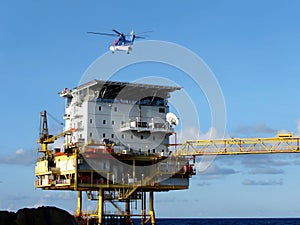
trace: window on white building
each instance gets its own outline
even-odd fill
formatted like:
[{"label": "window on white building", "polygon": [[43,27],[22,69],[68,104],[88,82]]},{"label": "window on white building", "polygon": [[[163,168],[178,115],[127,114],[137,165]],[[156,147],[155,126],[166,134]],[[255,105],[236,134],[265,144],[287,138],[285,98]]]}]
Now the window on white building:
[{"label": "window on white building", "polygon": [[159,108],[159,113],[165,113],[165,108]]}]

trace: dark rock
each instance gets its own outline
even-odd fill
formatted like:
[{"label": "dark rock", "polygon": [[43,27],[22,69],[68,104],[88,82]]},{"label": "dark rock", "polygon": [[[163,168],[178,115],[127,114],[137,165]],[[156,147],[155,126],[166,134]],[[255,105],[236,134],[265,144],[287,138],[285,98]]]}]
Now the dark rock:
[{"label": "dark rock", "polygon": [[74,217],[67,212],[61,209],[54,207],[40,207],[38,208],[26,208],[18,210],[16,213],[11,212],[3,211],[0,212],[0,225],[74,225],[78,224],[75,221]]},{"label": "dark rock", "polygon": [[0,225],[15,225],[16,215],[14,212],[2,211],[0,211]]}]

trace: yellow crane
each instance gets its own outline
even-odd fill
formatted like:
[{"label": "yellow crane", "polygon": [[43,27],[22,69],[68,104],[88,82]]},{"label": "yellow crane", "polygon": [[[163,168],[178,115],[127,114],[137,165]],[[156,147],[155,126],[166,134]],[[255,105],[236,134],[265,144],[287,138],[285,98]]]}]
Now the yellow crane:
[{"label": "yellow crane", "polygon": [[191,156],[214,155],[228,155],[251,154],[260,154],[283,153],[300,153],[299,144],[300,140],[300,136],[293,136],[293,133],[278,133],[277,137],[265,138],[235,138],[212,140],[188,140],[183,143],[178,145],[176,150],[175,155],[180,156]]},{"label": "yellow crane", "polygon": [[[38,138],[37,143],[41,145],[41,149],[38,151],[50,155],[48,154],[52,154],[52,151],[48,149],[48,144],[52,144],[53,143],[58,139],[65,136],[71,135],[72,131],[71,130],[67,130],[60,133],[54,136],[49,134],[47,118],[47,113],[45,109],[42,113],[41,111],[41,131],[40,138]],[[68,144],[68,140],[66,137],[66,149],[70,148],[69,147]]]}]

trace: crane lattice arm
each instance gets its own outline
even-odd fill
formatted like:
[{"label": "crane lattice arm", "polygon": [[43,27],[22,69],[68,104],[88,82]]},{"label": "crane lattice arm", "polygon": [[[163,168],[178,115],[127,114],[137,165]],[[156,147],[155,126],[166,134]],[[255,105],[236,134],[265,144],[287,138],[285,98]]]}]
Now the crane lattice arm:
[{"label": "crane lattice arm", "polygon": [[47,146],[50,144],[54,143],[57,139],[67,135],[71,135],[72,131],[73,130],[67,130],[61,133],[54,136],[53,135],[49,135],[48,128],[47,118],[47,114],[45,110],[44,112],[41,113],[42,122],[41,120],[41,135],[37,142],[42,145],[40,146],[42,147],[39,151],[39,152],[43,152],[47,154],[50,153]]},{"label": "crane lattice arm", "polygon": [[300,137],[295,137],[291,135],[278,135],[278,137],[268,138],[238,138],[215,140],[188,140],[179,146],[177,148],[175,155],[182,156],[190,156],[213,155],[224,155],[247,154],[259,154],[282,153],[300,153],[299,147],[299,143]]}]

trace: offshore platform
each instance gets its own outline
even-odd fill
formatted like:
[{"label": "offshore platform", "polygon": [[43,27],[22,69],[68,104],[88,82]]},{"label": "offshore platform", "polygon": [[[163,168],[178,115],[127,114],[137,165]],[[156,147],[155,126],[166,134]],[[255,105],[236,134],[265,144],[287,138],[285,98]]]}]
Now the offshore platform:
[{"label": "offshore platform", "polygon": [[[76,217],[79,224],[133,224],[132,218],[140,218],[141,224],[155,224],[154,193],[175,190],[189,189],[189,179],[196,174],[195,161],[196,156],[213,155],[287,153],[299,153],[299,137],[295,137],[290,133],[279,134],[273,138],[254,138],[211,140],[188,140],[181,144],[169,143],[169,137],[176,134],[174,128],[178,123],[177,117],[169,111],[168,100],[172,92],[180,90],[180,87],[97,80],[94,80],[70,90],[66,88],[59,95],[66,99],[65,114],[64,113],[65,126],[63,132],[54,136],[49,134],[46,111],[41,113],[41,134],[38,140],[40,147],[38,160],[35,167],[35,187],[47,190],[70,190],[78,192]],[[97,202],[96,211],[90,212],[83,210],[82,197],[84,191],[88,198]],[[131,208],[132,203],[139,204],[140,213],[133,214]],[[64,143],[60,146],[52,145],[60,138],[64,138]],[[109,204],[116,210],[113,212],[106,210],[105,204]]]}]

